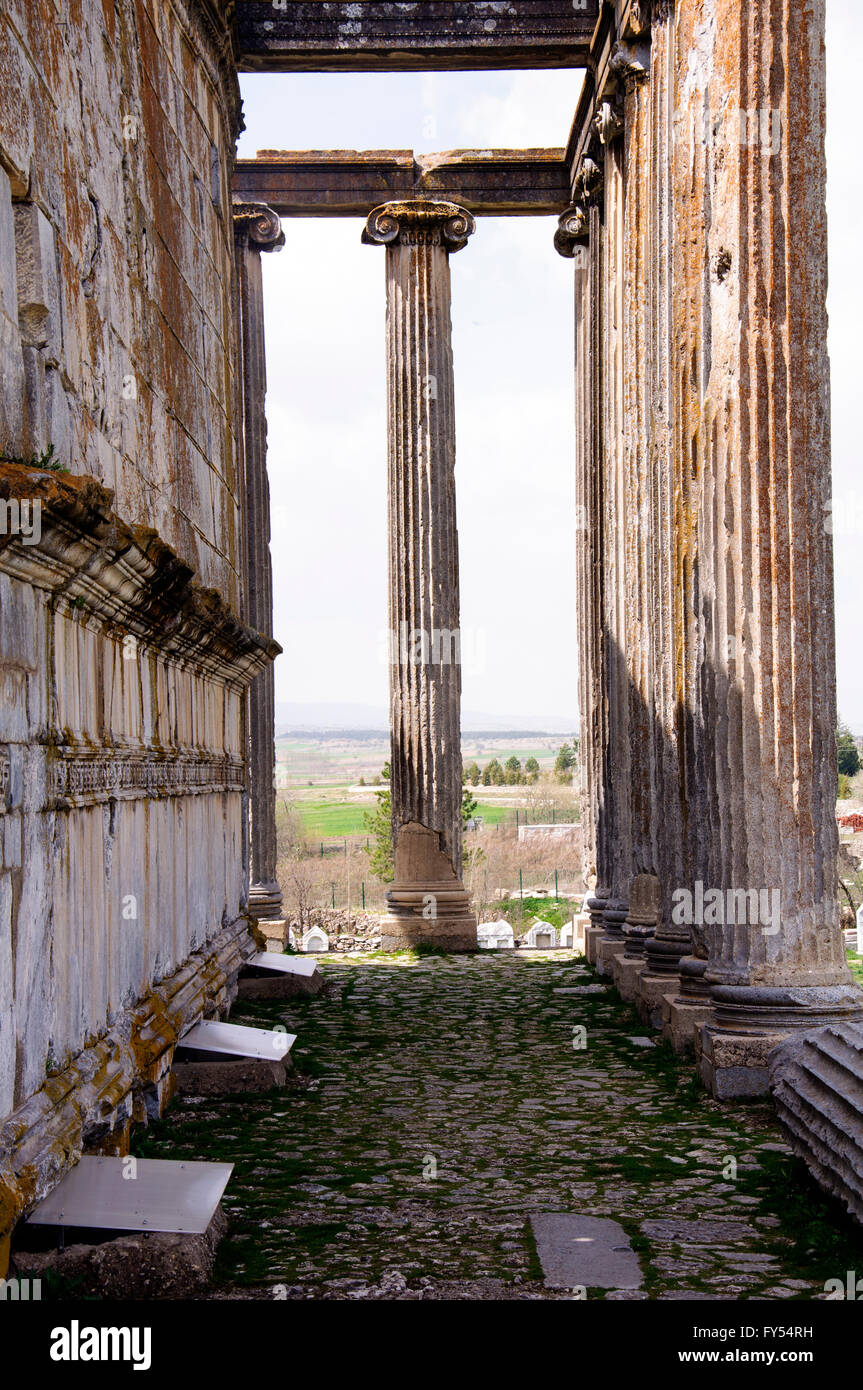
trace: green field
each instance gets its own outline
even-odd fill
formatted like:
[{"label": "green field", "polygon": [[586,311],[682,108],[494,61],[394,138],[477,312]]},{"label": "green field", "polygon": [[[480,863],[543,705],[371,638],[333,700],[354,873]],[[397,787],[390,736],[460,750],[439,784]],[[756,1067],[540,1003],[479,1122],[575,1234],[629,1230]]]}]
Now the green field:
[{"label": "green field", "polygon": [[[340,801],[310,798],[297,800],[295,807],[302,820],[305,833],[311,840],[365,835],[364,812],[374,809],[374,802]],[[507,817],[512,818],[514,814],[512,807],[479,802],[476,815],[482,818],[486,826],[495,826]]]},{"label": "green field", "polygon": [[312,838],[324,839],[360,835],[365,833],[364,812],[373,809],[373,804],[310,799],[298,801],[295,806],[301,818],[306,835]]}]

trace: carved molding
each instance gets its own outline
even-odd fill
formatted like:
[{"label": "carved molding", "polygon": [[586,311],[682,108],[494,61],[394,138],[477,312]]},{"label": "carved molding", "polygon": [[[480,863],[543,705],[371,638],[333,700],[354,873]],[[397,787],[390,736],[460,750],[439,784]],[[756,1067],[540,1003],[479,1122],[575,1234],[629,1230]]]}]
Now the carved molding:
[{"label": "carved molding", "polygon": [[364,244],[391,245],[441,245],[452,254],[464,247],[476,228],[475,218],[466,210],[454,203],[429,201],[385,202],[370,213],[363,231],[362,240]]},{"label": "carved molding", "polygon": [[609,73],[619,80],[645,80],[649,74],[649,43],[642,40],[631,42],[621,39],[615,46],[609,61]]},{"label": "carved molding", "polygon": [[192,750],[139,749],[133,750],[104,747],[100,749],[50,747],[49,752],[49,769],[46,810],[101,803],[109,800],[152,799],[198,794],[237,793],[244,791],[245,766],[242,757],[220,754],[202,754]]},{"label": "carved molding", "polygon": [[233,200],[232,211],[235,239],[246,243],[256,250],[269,252],[281,250],[285,244],[285,237],[278,214],[266,204],[262,203]]},{"label": "carved molding", "polygon": [[650,0],[633,0],[626,20],[626,36],[641,37],[649,31],[651,22],[651,7]]},{"label": "carved molding", "polygon": [[607,100],[601,103],[594,119],[593,125],[601,144],[606,145],[610,144],[624,132],[625,124],[622,109],[615,103]]},{"label": "carved molding", "polygon": [[74,620],[93,626],[114,639],[131,635],[144,647],[241,690],[281,652],[278,643],[242,623],[216,591],[196,583],[193,570],[150,528],[128,525],[110,509],[114,494],[92,478],[41,471],[11,464],[0,464],[0,496],[33,499],[41,504],[41,532],[38,544],[26,544],[19,535],[0,536],[0,570],[49,594],[51,606]]}]

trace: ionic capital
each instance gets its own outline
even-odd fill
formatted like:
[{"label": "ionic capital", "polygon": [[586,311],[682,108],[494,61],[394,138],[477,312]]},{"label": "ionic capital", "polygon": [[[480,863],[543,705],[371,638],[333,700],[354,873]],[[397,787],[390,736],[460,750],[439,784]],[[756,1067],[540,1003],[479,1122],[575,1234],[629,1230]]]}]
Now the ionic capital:
[{"label": "ionic capital", "polygon": [[279,216],[266,204],[234,201],[232,205],[232,212],[235,240],[244,240],[254,249],[261,251],[278,251],[285,245],[285,238]]},{"label": "ionic capital", "polygon": [[441,246],[451,253],[461,249],[475,230],[476,224],[472,214],[454,203],[416,200],[412,201],[386,203],[374,209],[369,215],[362,236],[362,243],[373,245]]},{"label": "ionic capital", "polygon": [[554,237],[554,245],[559,254],[566,258],[575,258],[578,245],[587,241],[589,237],[589,219],[586,209],[580,204],[573,204],[565,210],[558,220],[558,228]]}]

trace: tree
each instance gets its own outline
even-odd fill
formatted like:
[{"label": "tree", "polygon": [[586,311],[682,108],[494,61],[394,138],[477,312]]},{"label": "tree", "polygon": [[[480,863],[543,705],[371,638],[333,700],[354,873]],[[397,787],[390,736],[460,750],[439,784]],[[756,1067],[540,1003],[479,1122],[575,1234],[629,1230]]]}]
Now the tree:
[{"label": "tree", "polygon": [[483,786],[491,786],[493,779],[492,774],[493,760],[491,760],[482,771],[481,782]]},{"label": "tree", "polygon": [[468,787],[464,787],[462,799],[462,817],[463,827],[466,827],[469,821],[474,817],[478,807],[478,802],[473,796]]},{"label": "tree", "polygon": [[480,784],[481,778],[481,770],[475,761],[473,761],[465,767],[463,773],[463,781],[472,786],[476,786]]},{"label": "tree", "polygon": [[384,883],[390,883],[394,877],[394,858],[392,824],[392,802],[390,784],[391,770],[388,762],[382,772],[383,789],[375,793],[377,806],[374,811],[364,812],[364,826],[374,843],[364,848],[369,858],[369,866],[372,873]]},{"label": "tree", "polygon": [[861,760],[859,750],[853,735],[847,727],[840,724],[837,730],[838,769],[840,773],[850,778],[855,776],[861,769]]},{"label": "tree", "polygon": [[527,781],[535,783],[539,779],[540,769],[539,764],[536,758],[532,756],[525,761],[524,769]]},{"label": "tree", "polygon": [[555,779],[562,783],[571,783],[573,770],[576,763],[576,756],[574,748],[569,743],[564,743],[561,747],[557,756],[554,767]]},{"label": "tree", "polygon": [[513,785],[518,784],[522,781],[522,769],[520,761],[514,754],[507,761],[505,765],[506,782]]},{"label": "tree", "polygon": [[482,779],[483,785],[503,785],[506,781],[506,775],[503,768],[498,759],[492,758],[484,770]]}]

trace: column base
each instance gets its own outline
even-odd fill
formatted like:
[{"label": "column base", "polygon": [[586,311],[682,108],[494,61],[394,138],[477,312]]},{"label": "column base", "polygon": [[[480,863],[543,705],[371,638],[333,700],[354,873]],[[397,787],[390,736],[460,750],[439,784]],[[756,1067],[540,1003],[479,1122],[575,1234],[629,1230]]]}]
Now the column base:
[{"label": "column base", "polygon": [[615,987],[623,1000],[630,1003],[635,1001],[638,989],[639,975],[644,972],[645,964],[643,957],[631,956],[627,955],[623,952],[618,952],[610,956],[611,971]]},{"label": "column base", "polygon": [[267,920],[279,920],[282,916],[282,893],[279,885],[275,880],[265,883],[255,883],[250,886],[248,904],[249,915],[260,921]]},{"label": "column base", "polygon": [[692,1051],[696,1046],[696,1039],[703,1028],[714,1021],[714,1010],[710,1001],[691,998],[673,993],[667,993],[661,997],[661,1027],[663,1034],[671,1044],[674,1051],[679,1054]]},{"label": "column base", "polygon": [[658,1030],[662,1027],[663,1009],[663,999],[670,994],[674,997],[677,991],[678,979],[674,974],[656,973],[649,958],[637,975],[634,1003],[641,1020]]},{"label": "column base", "polygon": [[585,955],[589,964],[596,966],[598,957],[598,947],[603,935],[603,929],[601,926],[588,924],[585,928]]},{"label": "column base", "polygon": [[381,922],[381,949],[387,951],[412,949],[421,945],[432,946],[450,952],[476,951],[478,947],[477,934],[477,919],[472,911],[468,894],[459,882],[430,881],[422,884],[393,884],[385,894],[388,910]]},{"label": "column base", "polygon": [[604,934],[598,940],[595,967],[598,974],[609,977],[613,976],[613,964],[615,956],[622,955],[625,950],[625,942],[621,939],[610,938]]},{"label": "column base", "polygon": [[264,950],[282,954],[290,943],[290,934],[288,920],[281,918],[276,919],[269,918],[265,919],[255,919],[258,930],[265,940]]},{"label": "column base", "polygon": [[842,1022],[859,1022],[863,1017],[863,993],[854,985],[810,987],[774,987],[713,985],[711,995],[715,1010],[715,1021],[701,1029],[696,1038],[697,1071],[716,1099],[734,1099],[769,1095],[768,1055],[785,1037],[799,1029],[812,1029]]}]

